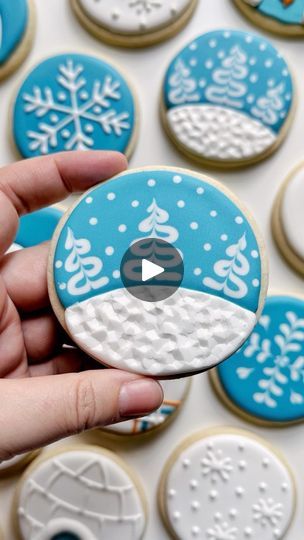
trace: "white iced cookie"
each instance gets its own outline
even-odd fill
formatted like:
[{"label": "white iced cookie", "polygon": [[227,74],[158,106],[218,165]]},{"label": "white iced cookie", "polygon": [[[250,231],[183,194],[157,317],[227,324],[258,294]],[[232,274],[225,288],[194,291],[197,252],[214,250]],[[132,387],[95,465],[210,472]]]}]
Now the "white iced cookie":
[{"label": "white iced cookie", "polygon": [[35,462],[26,472],[21,480],[16,496],[16,514],[20,536],[24,540],[52,540],[56,538],[74,538],[81,540],[140,540],[143,536],[146,518],[142,492],[134,473],[129,471],[126,465],[112,453],[98,447],[84,446],[83,447],[66,449],[43,457]]},{"label": "white iced cookie", "polygon": [[159,490],[161,509],[165,523],[173,537],[180,540],[206,539],[211,540],[278,540],[283,538],[288,529],[292,519],[295,505],[295,488],[291,473],[283,459],[265,442],[246,432],[229,429],[211,429],[205,432],[196,434],[184,441],[176,450],[169,460],[164,471]]},{"label": "white iced cookie", "polygon": [[109,2],[109,0],[71,0],[72,5],[81,23],[98,38],[114,44],[129,47],[141,47],[157,43],[174,35],[188,22],[197,4],[197,0],[116,0]]},{"label": "white iced cookie", "polygon": [[0,478],[14,475],[19,472],[27,466],[39,453],[39,451],[34,451],[36,452],[32,452],[16,456],[8,460],[0,461]]},{"label": "white iced cookie", "polygon": [[304,276],[304,238],[303,234],[304,226],[304,215],[303,211],[304,191],[304,163],[301,163],[297,168],[293,170],[287,178],[280,190],[274,204],[273,210],[272,223],[273,235],[280,250],[286,260],[295,270]]}]

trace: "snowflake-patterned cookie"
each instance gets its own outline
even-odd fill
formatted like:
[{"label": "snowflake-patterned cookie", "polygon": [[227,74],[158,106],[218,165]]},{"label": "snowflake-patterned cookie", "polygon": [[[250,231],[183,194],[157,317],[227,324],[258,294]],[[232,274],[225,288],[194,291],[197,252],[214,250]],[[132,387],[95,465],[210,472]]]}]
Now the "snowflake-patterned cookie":
[{"label": "snowflake-patterned cookie", "polygon": [[[252,220],[230,192],[208,178],[182,169],[153,168],[126,172],[84,194],[62,221],[52,247],[49,278],[50,295],[55,313],[74,341],[89,354],[106,365],[138,373],[162,377],[195,373],[213,367],[236,351],[248,337],[256,323],[256,316],[263,304],[267,283],[267,272],[264,260],[264,250]],[[174,259],[171,253],[164,259],[161,242],[165,241],[177,248],[184,261],[184,276],[180,288],[169,298],[151,303],[134,297],[124,288],[120,273],[121,264],[125,253],[139,239],[148,239],[144,249],[145,257],[170,269],[170,275],[175,280]],[[168,274],[163,273],[152,286],[166,286]],[[141,281],[141,265],[136,264],[134,287]]]},{"label": "snowflake-patterned cookie", "polygon": [[255,330],[243,347],[233,356],[219,367],[211,376],[217,391],[227,404],[241,414],[245,414],[246,418],[255,422],[276,425],[303,421],[304,417],[304,299],[290,295],[286,296],[271,296],[267,298],[263,313]]},{"label": "snowflake-patterned cookie", "polygon": [[206,165],[211,165],[235,167],[256,162],[270,155],[282,141],[292,117],[294,101],[294,89],[289,69],[284,59],[268,40],[252,33],[236,31],[220,30],[204,34],[186,46],[172,61],[165,76],[162,98],[162,117],[167,132],[177,147],[188,156]]},{"label": "snowflake-patterned cookie", "polygon": [[277,34],[291,36],[304,36],[304,0],[234,0],[235,3],[245,16],[246,16],[254,23],[266,30]]},{"label": "snowflake-patterned cookie", "polygon": [[136,107],[134,98],[128,84],[121,74],[113,66],[98,58],[79,54],[65,54],[49,58],[33,69],[21,86],[14,103],[13,118],[13,135],[18,150],[25,158],[62,151],[99,149],[120,151],[129,155],[133,149],[136,132]]},{"label": "snowflake-patterned cookie", "polygon": [[281,457],[265,442],[248,433],[231,429],[211,429],[205,432],[196,434],[184,441],[175,451],[166,465],[159,488],[161,508],[165,524],[174,538],[185,540],[278,540],[283,538],[292,520],[295,503],[295,491],[294,482],[290,471]]},{"label": "snowflake-patterned cookie", "polygon": [[144,494],[135,474],[115,454],[97,447],[83,446],[50,453],[35,461],[21,479],[16,502],[16,515],[20,537],[24,540],[47,540],[64,537],[82,540],[139,540],[143,537],[146,522]]},{"label": "snowflake-patterned cookie", "polygon": [[71,0],[72,6],[81,23],[95,36],[112,44],[128,47],[142,47],[159,42],[176,34],[188,21],[192,15],[197,4],[197,0],[113,0],[109,2],[109,0]]}]

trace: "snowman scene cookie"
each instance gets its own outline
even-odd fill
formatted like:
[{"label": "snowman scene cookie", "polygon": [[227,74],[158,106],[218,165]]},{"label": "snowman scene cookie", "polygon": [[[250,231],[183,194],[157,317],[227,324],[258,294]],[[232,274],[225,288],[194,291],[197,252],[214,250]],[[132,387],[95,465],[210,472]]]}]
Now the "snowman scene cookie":
[{"label": "snowman scene cookie", "polygon": [[142,489],[134,473],[113,453],[97,447],[86,446],[54,452],[34,462],[21,479],[15,500],[15,514],[19,536],[23,540],[101,540],[139,540],[143,537],[146,521],[145,501]]},{"label": "snowman scene cookie", "polygon": [[129,156],[132,152],[135,142],[137,127],[137,117],[135,99],[128,83],[120,72],[109,63],[99,58],[82,54],[63,54],[48,58],[35,67],[23,82],[14,101],[13,112],[13,137],[19,153],[26,158],[63,151],[80,150],[113,150],[122,152]]},{"label": "snowman scene cookie", "polygon": [[169,460],[165,468],[159,490],[160,507],[165,524],[173,538],[181,540],[193,540],[193,538],[216,540],[279,540],[285,537],[293,516],[295,504],[295,492],[293,479],[287,466],[276,452],[266,442],[248,433],[231,429],[211,429],[203,433],[196,434],[190,437],[179,446]]},{"label": "snowman scene cookie", "polygon": [[141,418],[129,420],[108,426],[109,427],[104,428],[106,432],[119,435],[126,435],[130,436],[137,435],[141,435],[152,432],[156,432],[161,428],[166,427],[177,415],[184,403],[189,392],[191,384],[191,379],[182,378],[178,379],[162,381],[161,385],[162,385],[164,393],[164,401],[159,409],[147,416]]},{"label": "snowman scene cookie", "polygon": [[170,138],[180,151],[190,158],[206,166],[236,167],[253,163],[268,157],[279,146],[286,134],[292,118],[293,107],[295,102],[293,81],[286,61],[267,39],[252,33],[230,30],[218,30],[201,35],[186,46],[175,56],[167,71],[163,85],[161,111],[164,127]]},{"label": "snowman scene cookie", "polygon": [[267,286],[267,265],[265,261],[263,244],[254,222],[232,193],[209,178],[187,170],[166,168],[149,168],[128,171],[94,188],[82,196],[60,222],[54,236],[49,263],[49,292],[54,311],[61,323],[78,346],[94,358],[108,366],[157,377],[171,377],[203,371],[218,364],[236,351],[252,332],[263,304]]},{"label": "snowman scene cookie", "polygon": [[302,275],[304,275],[304,239],[303,235],[304,225],[303,202],[304,192],[304,163],[301,163],[288,177],[280,190],[274,203],[272,217],[272,227],[273,235],[277,245],[285,259],[292,267],[295,270]]},{"label": "snowman scene cookie", "polygon": [[0,80],[8,76],[18,68],[30,51],[33,39],[34,31],[34,17],[32,0],[0,0]]},{"label": "snowman scene cookie", "polygon": [[304,36],[304,0],[234,0],[235,3],[244,15],[250,19],[254,23],[266,30],[275,33],[292,37]]},{"label": "snowman scene cookie", "polygon": [[104,40],[113,45],[128,47],[143,47],[160,42],[171,37],[180,31],[190,19],[197,5],[197,0],[115,0],[110,2],[106,0],[70,0],[77,16],[86,29],[99,39]]},{"label": "snowman scene cookie", "polygon": [[255,330],[243,347],[232,357],[216,369],[211,375],[215,389],[224,402],[236,412],[253,422],[272,426],[296,423],[304,420],[304,298],[289,295],[268,297],[261,317]]}]

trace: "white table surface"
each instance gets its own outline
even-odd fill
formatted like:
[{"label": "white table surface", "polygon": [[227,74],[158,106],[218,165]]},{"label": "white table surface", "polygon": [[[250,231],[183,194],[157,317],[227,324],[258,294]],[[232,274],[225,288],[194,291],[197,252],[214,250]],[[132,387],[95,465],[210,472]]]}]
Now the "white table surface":
[{"label": "white table surface", "polygon": [[[162,132],[158,115],[158,98],[162,77],[171,58],[183,45],[202,32],[225,27],[247,30],[255,30],[237,11],[230,0],[199,0],[199,7],[189,25],[175,38],[156,47],[145,50],[126,50],[111,48],[93,39],[76,21],[71,11],[68,0],[36,0],[38,24],[35,45],[30,56],[18,72],[0,87],[0,162],[5,165],[16,158],[8,137],[9,120],[8,115],[12,94],[31,65],[48,55],[68,51],[86,51],[95,54],[105,54],[123,66],[133,80],[138,94],[141,112],[141,121],[139,141],[130,166],[163,165],[189,167],[189,163],[175,151]],[[175,446],[183,437],[198,429],[212,425],[230,425],[252,430],[268,439],[284,453],[291,464],[297,479],[298,503],[294,523],[287,536],[287,540],[302,540],[304,524],[304,426],[273,430],[256,428],[238,419],[222,406],[212,392],[207,375],[201,375],[194,378],[191,394],[179,417],[168,429],[151,439],[130,444],[103,441],[104,445],[117,450],[138,472],[141,477],[147,494],[149,509],[149,521],[145,538],[149,540],[164,540],[169,537],[163,527],[157,511],[156,491],[157,484],[164,462]],[[289,41],[270,37],[289,61],[294,72],[300,98],[296,118],[286,142],[274,156],[257,166],[239,172],[212,172],[213,176],[222,181],[242,199],[254,213],[266,239],[270,265],[270,287],[276,290],[303,292],[303,282],[281,259],[273,242],[270,230],[270,213],[275,194],[290,169],[304,157],[303,129],[304,117],[304,41]],[[0,522],[5,534],[5,540],[15,540],[9,524],[9,513],[15,481],[0,482]],[[96,435],[90,434],[81,439],[96,442]]]}]

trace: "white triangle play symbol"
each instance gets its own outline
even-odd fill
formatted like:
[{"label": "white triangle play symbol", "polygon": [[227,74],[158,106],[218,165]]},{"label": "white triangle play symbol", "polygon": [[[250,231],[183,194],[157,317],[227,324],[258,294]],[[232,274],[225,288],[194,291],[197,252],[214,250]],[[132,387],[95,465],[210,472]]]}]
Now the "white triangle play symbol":
[{"label": "white triangle play symbol", "polygon": [[161,266],[157,265],[146,259],[142,259],[142,281],[145,282],[161,274],[165,271]]}]

